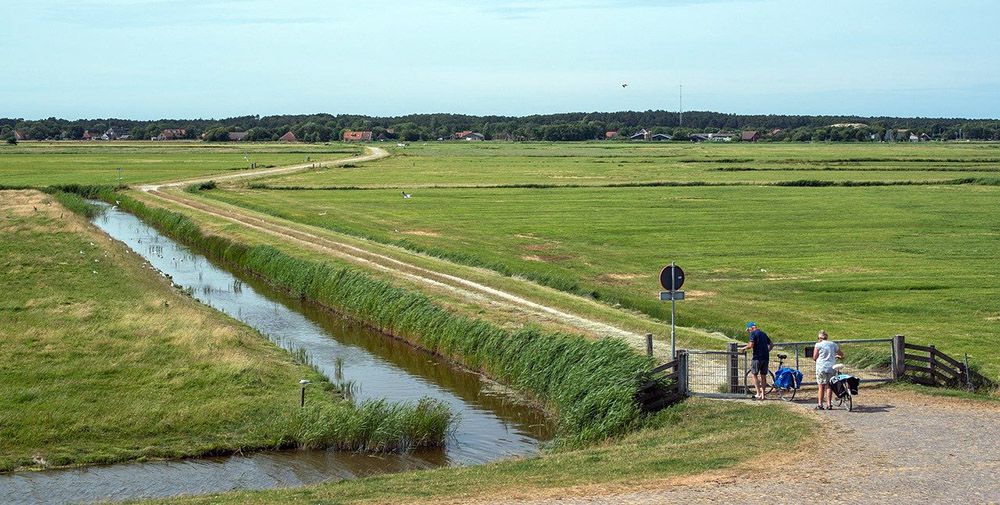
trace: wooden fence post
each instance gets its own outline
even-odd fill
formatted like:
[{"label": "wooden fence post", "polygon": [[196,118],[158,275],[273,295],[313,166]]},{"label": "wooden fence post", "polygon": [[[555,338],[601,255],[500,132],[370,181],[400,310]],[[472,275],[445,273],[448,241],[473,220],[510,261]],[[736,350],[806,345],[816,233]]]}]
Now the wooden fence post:
[{"label": "wooden fence post", "polygon": [[928,354],[929,358],[929,362],[928,364],[930,372],[930,378],[932,382],[937,383],[937,373],[935,369],[936,357],[936,349],[934,345],[928,345],[930,350]]},{"label": "wooden fence post", "polygon": [[646,337],[646,352],[648,357],[653,357],[653,336],[651,333],[647,333],[645,337]]},{"label": "wooden fence post", "polygon": [[735,341],[728,344],[728,356],[727,381],[729,385],[730,393],[736,394],[740,393],[738,353],[738,345]]},{"label": "wooden fence post", "polygon": [[892,340],[892,375],[894,380],[899,380],[905,375],[905,335],[895,335]]},{"label": "wooden fence post", "polygon": [[689,362],[688,358],[688,354],[686,350],[678,350],[675,359],[675,369],[678,375],[679,393],[684,396],[689,396],[689,383],[688,366]]}]

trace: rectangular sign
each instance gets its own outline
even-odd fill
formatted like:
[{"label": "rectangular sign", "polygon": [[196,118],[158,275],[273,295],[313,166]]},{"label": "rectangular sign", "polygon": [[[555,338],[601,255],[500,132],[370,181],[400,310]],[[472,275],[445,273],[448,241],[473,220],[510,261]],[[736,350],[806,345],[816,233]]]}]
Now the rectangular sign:
[{"label": "rectangular sign", "polygon": [[[660,301],[680,300],[684,300],[684,291],[676,291],[672,292],[668,291],[660,291]],[[671,293],[673,295],[671,298]]]}]

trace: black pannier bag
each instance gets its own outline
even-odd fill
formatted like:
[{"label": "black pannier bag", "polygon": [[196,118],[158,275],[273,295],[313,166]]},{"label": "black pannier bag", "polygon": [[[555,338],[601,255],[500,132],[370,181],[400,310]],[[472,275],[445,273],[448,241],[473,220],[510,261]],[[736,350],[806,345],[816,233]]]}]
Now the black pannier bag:
[{"label": "black pannier bag", "polygon": [[852,395],[857,395],[860,381],[857,377],[845,374],[840,374],[831,379],[830,386],[835,395],[839,397],[846,395],[845,388],[849,388]]}]

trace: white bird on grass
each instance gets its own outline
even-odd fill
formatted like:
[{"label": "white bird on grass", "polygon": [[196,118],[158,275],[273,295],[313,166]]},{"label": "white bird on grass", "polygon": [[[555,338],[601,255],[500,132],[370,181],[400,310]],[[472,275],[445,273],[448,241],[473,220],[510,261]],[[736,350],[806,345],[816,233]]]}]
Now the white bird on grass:
[{"label": "white bird on grass", "polygon": [[413,196],[411,194],[407,193],[404,191],[401,192],[401,193],[404,199],[409,199]]}]

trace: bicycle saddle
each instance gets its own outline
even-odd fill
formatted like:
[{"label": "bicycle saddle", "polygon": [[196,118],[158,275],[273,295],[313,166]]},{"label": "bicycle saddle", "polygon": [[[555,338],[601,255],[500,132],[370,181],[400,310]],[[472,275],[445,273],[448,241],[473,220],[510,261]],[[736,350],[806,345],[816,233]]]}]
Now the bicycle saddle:
[{"label": "bicycle saddle", "polygon": [[782,360],[787,358],[787,355],[783,354],[778,354],[777,357]]}]

